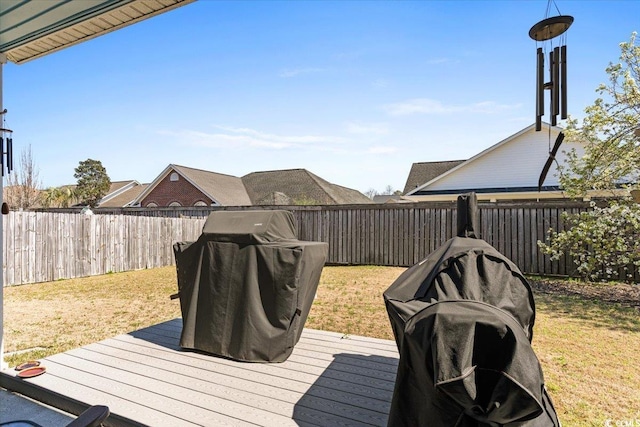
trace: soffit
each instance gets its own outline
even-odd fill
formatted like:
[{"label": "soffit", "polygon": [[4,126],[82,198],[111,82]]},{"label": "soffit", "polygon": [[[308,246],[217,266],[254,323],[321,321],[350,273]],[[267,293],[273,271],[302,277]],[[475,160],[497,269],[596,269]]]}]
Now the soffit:
[{"label": "soffit", "polygon": [[121,28],[189,3],[196,0],[52,0],[42,1],[20,0],[1,0],[0,5],[0,53],[4,53],[9,61],[20,64]]}]

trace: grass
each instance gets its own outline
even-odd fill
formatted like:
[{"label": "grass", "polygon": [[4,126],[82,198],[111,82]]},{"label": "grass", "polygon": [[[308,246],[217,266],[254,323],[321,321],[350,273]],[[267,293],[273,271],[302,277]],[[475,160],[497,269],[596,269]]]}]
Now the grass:
[{"label": "grass", "polygon": [[[615,425],[630,425],[640,418],[640,316],[636,310],[609,303],[596,302],[571,295],[537,294],[537,315],[533,345],[544,371],[548,388],[564,426],[603,426],[608,419]],[[174,267],[155,269],[5,288],[5,352],[28,351],[7,357],[6,361],[12,366],[27,360],[54,354],[180,316],[179,302],[168,297],[177,290]],[[381,294],[404,269],[380,267],[326,267],[323,272],[317,296],[307,322],[306,327],[351,334],[393,339]]]},{"label": "grass", "polygon": [[536,295],[537,315],[533,346],[544,370],[548,389],[553,399],[560,418],[564,425],[587,426],[603,426],[607,420],[629,421],[635,423],[640,417],[640,370],[637,365],[640,360],[640,316],[637,310],[616,305],[583,300],[576,296],[560,296]]},{"label": "grass", "polygon": [[9,287],[4,289],[5,307],[5,353],[36,349],[4,358],[10,367],[28,359],[35,359],[62,352],[116,335],[175,318],[180,316],[179,302],[168,297],[177,290],[175,268],[163,268],[121,273],[115,273],[99,276]]}]

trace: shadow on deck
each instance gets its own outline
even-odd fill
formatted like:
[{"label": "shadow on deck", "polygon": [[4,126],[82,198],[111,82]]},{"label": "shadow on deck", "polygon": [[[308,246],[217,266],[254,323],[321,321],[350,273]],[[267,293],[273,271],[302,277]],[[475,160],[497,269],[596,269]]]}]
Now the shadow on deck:
[{"label": "shadow on deck", "polygon": [[47,374],[27,380],[16,378],[13,368],[0,373],[0,386],[77,415],[92,404],[108,405],[112,413],[107,425],[122,426],[179,426],[262,425],[266,426],[309,425],[386,425],[398,361],[395,343],[391,341],[305,329],[289,360],[282,363],[252,363],[240,362],[180,349],[178,343],[182,325],[179,318],[46,358]]}]

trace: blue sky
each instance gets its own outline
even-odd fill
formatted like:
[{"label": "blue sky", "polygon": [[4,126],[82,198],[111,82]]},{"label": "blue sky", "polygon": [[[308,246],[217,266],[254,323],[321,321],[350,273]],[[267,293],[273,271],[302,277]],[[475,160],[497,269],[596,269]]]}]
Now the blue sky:
[{"label": "blue sky", "polygon": [[[373,188],[381,191],[388,185],[402,190],[413,162],[466,159],[533,123],[535,116],[535,42],[528,37],[530,26],[544,18],[548,1],[298,1],[200,1],[22,65],[8,64],[4,66],[4,102],[7,126],[13,129],[16,152],[30,144],[44,187],[74,183],[73,171],[80,161],[90,158],[101,160],[112,181],[133,179],[150,182],[170,163],[240,176],[253,171],[305,168],[334,183],[364,191]],[[640,29],[640,1],[557,1],[559,10],[576,18],[567,35],[569,82],[569,113],[578,117],[596,98],[595,88],[606,80],[605,67],[620,56],[618,44]]]}]

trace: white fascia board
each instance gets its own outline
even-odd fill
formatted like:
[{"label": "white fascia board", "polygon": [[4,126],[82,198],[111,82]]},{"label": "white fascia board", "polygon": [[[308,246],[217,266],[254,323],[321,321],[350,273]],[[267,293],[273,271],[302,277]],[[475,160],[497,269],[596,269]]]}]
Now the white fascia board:
[{"label": "white fascia board", "polygon": [[102,203],[111,199],[119,195],[140,184],[137,180],[133,180],[128,183],[119,189],[113,192],[108,194],[101,199],[99,203]]},{"label": "white fascia board", "polygon": [[[532,124],[514,134],[491,146],[453,168],[436,177],[406,194],[406,196],[411,196],[415,193],[425,188],[451,174],[460,169],[465,167],[469,164],[513,140],[519,137],[530,130],[535,128],[535,124]],[[547,123],[543,123],[541,128],[552,129],[561,132],[562,128],[555,126],[553,127]]]}]

